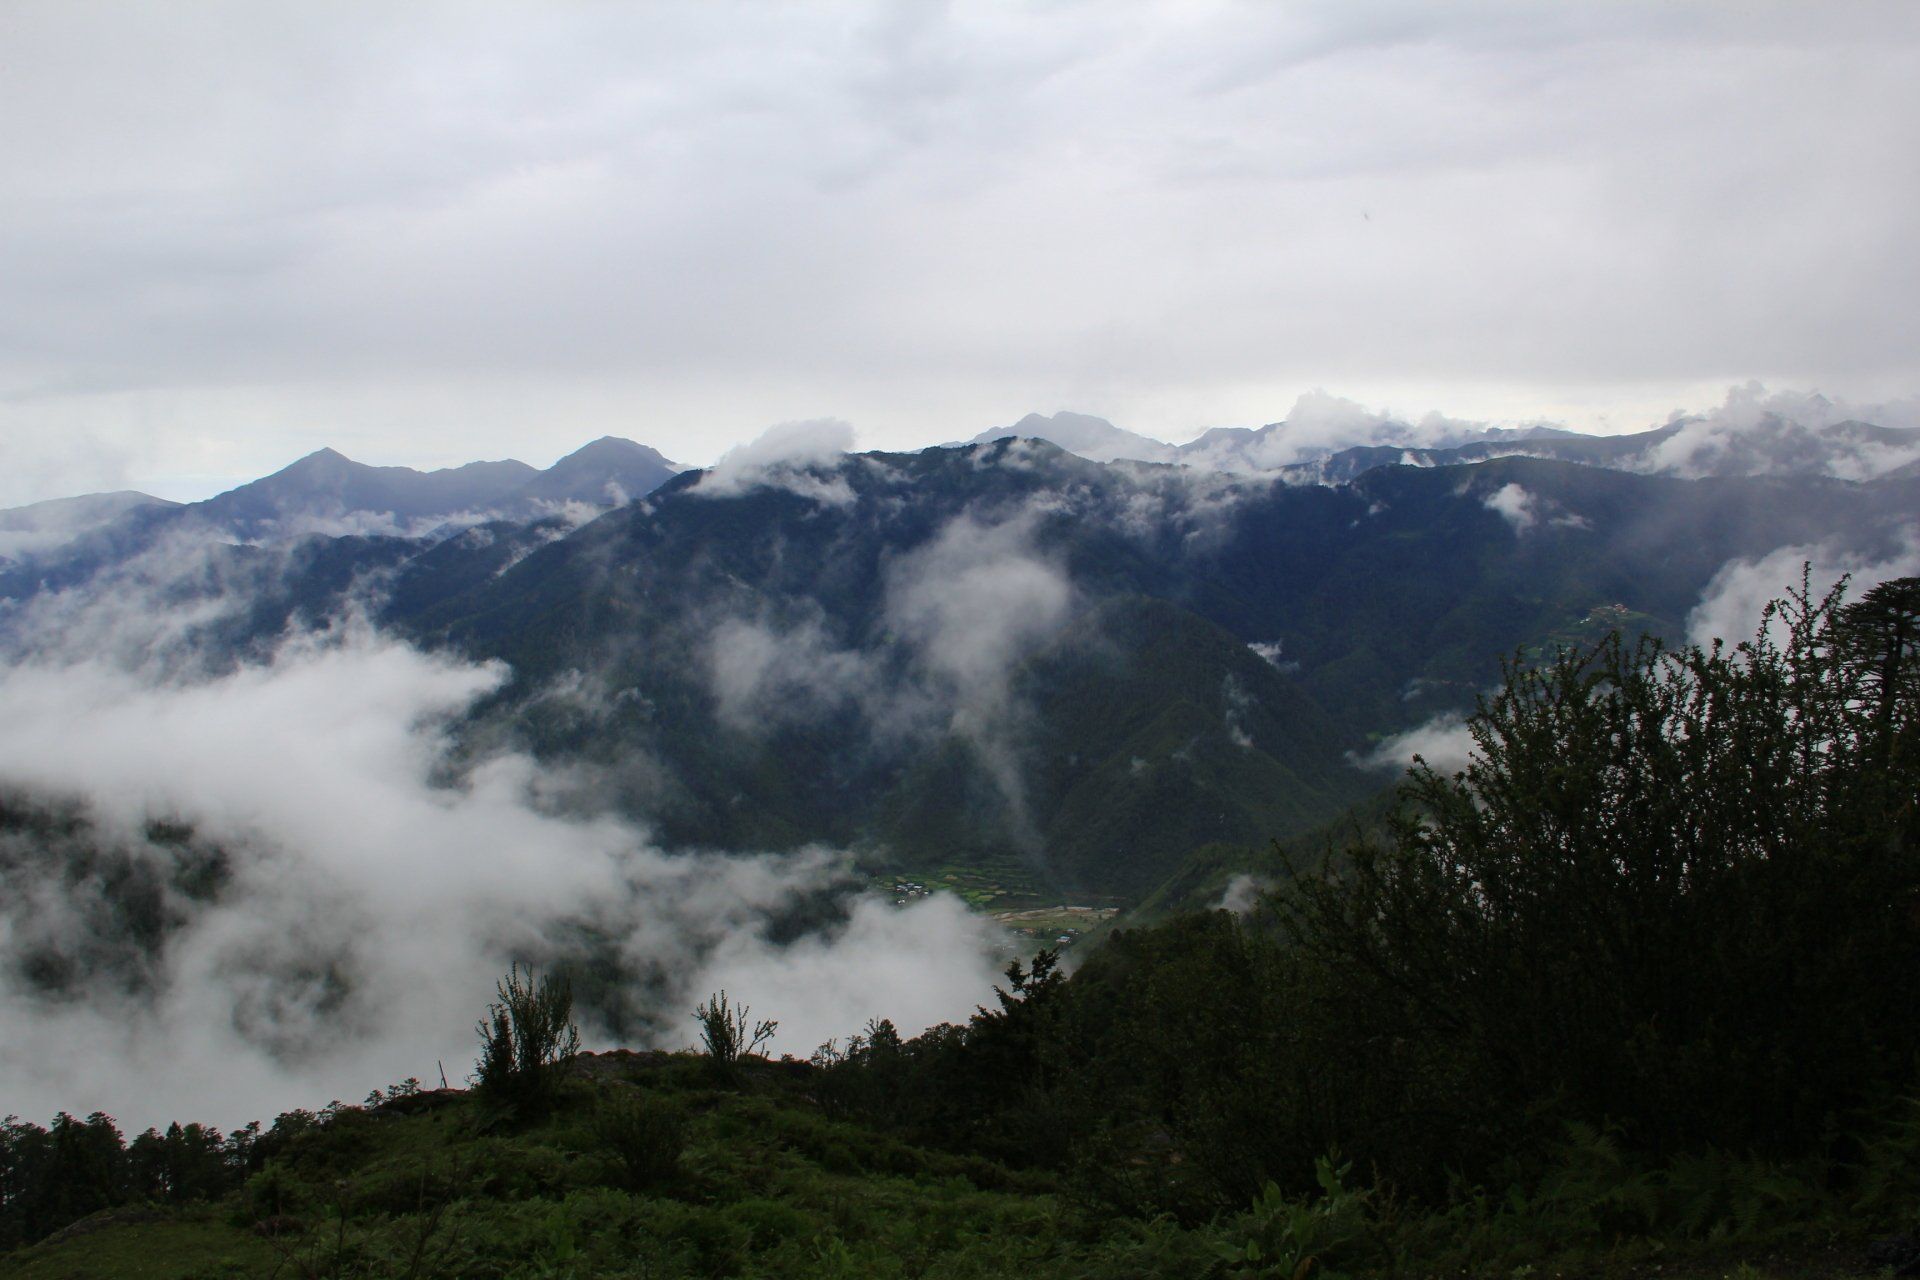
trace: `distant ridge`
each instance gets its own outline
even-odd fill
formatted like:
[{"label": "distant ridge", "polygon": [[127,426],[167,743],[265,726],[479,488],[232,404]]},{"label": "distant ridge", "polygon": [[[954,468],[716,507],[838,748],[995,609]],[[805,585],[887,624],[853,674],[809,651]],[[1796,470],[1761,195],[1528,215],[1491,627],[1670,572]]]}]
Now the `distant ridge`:
[{"label": "distant ridge", "polygon": [[534,474],[512,498],[520,504],[547,504],[585,503],[591,505],[616,506],[650,493],[686,468],[650,447],[625,438],[604,436],[561,458],[545,471]]},{"label": "distant ridge", "polygon": [[980,433],[970,443],[981,444],[1012,437],[1040,439],[1091,461],[1171,462],[1206,470],[1240,474],[1274,474],[1295,483],[1340,484],[1383,465],[1448,466],[1519,456],[1682,478],[1812,475],[1859,481],[1920,467],[1920,429],[1891,428],[1856,420],[1812,426],[1771,411],[1736,426],[1710,415],[1681,418],[1647,431],[1615,435],[1593,435],[1542,424],[1514,427],[1416,423],[1362,417],[1342,428],[1277,422],[1255,428],[1214,427],[1178,447],[1123,429],[1099,417],[1063,411],[1051,415],[1029,414],[1012,426]]},{"label": "distant ridge", "polygon": [[425,473],[404,467],[378,467],[356,462],[330,448],[323,448],[272,474],[188,507],[193,516],[247,537],[269,536],[299,522],[339,519],[350,515],[383,516],[401,524],[494,507],[541,473],[519,461],[478,462]]},{"label": "distant ridge", "polygon": [[1049,417],[1032,412],[1010,427],[985,431],[974,437],[968,443],[985,444],[1010,437],[1041,439],[1089,460],[1101,462],[1132,460],[1155,462],[1174,461],[1177,452],[1173,445],[1117,427],[1103,418],[1061,410]]},{"label": "distant ridge", "polygon": [[0,512],[0,599],[18,598],[85,579],[99,568],[142,552],[171,530],[191,529],[221,541],[261,544],[321,534],[437,539],[476,524],[502,522],[524,525],[557,517],[569,526],[649,494],[684,469],[652,448],[618,437],[601,437],[541,470],[517,460],[484,461],[430,471],[360,463],[331,448],[322,448],[273,473],[200,502],[180,504],[129,491],[64,498]]},{"label": "distant ridge", "polygon": [[0,510],[0,561],[8,561],[64,545],[137,511],[174,509],[179,504],[137,491],[126,490],[47,500],[16,508]]},{"label": "distant ridge", "polygon": [[47,500],[9,509],[0,509],[0,531],[21,532],[52,530],[114,518],[134,509],[147,506],[172,507],[181,504],[133,490],[123,490]]},{"label": "distant ridge", "polygon": [[485,461],[426,472],[399,466],[372,466],[351,460],[332,448],[323,448],[270,475],[183,509],[184,513],[242,537],[257,538],[314,531],[332,524],[363,525],[370,531],[417,533],[439,521],[534,520],[570,509],[607,509],[651,492],[682,469],[649,446],[608,435],[566,455],[543,471],[517,460]]}]

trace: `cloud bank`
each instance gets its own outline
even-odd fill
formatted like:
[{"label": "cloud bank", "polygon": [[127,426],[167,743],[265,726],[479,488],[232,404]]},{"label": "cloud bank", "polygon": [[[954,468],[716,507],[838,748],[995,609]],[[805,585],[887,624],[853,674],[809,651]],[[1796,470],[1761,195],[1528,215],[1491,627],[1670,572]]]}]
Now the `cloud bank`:
[{"label": "cloud bank", "polygon": [[730,449],[701,478],[693,492],[710,496],[733,496],[757,488],[783,490],[829,507],[845,507],[853,503],[855,495],[844,477],[832,473],[856,444],[851,425],[839,419],[815,419],[777,423],[749,442]]},{"label": "cloud bank", "polygon": [[1450,710],[1408,731],[1385,738],[1368,752],[1352,757],[1352,763],[1363,768],[1403,772],[1411,766],[1417,756],[1438,773],[1450,774],[1464,770],[1474,755],[1475,745],[1465,715]]},{"label": "cloud bank", "polygon": [[819,405],[871,427],[886,448],[952,438],[1034,407],[1070,404],[1173,439],[1204,423],[1266,423],[1302,387],[1334,384],[1375,403],[1443,402],[1476,416],[1647,423],[1732,373],[1888,395],[1914,389],[1920,132],[1920,14],[1902,0],[1815,5],[1403,4],[952,6],[667,6],[237,3],[122,9],[52,0],[8,5],[9,74],[0,85],[0,279],[0,434],[14,449],[90,431],[98,448],[43,460],[76,478],[2,503],[91,489],[251,475],[326,443],[372,461],[461,462],[619,430],[702,462],[757,425]]},{"label": "cloud bank", "polygon": [[1849,578],[1848,597],[1854,600],[1871,587],[1894,578],[1920,575],[1920,529],[1911,529],[1905,548],[1884,559],[1837,545],[1822,544],[1783,546],[1755,560],[1740,559],[1727,563],[1715,574],[1686,620],[1689,640],[1705,646],[1718,639],[1733,645],[1752,638],[1761,623],[1765,605],[1800,586],[1803,568],[1814,599],[1822,598],[1844,575]]},{"label": "cloud bank", "polygon": [[1920,461],[1920,442],[1889,440],[1847,429],[1860,423],[1904,432],[1920,428],[1920,397],[1863,405],[1813,392],[1768,389],[1757,381],[1729,388],[1724,403],[1700,415],[1672,415],[1676,433],[1650,451],[1637,468],[1693,478],[1732,469],[1759,474],[1813,469],[1851,482],[1869,480]]},{"label": "cloud bank", "polygon": [[[4,1109],[30,1116],[103,1109],[132,1125],[198,1118],[229,1125],[413,1077],[462,1079],[476,1051],[471,1027],[513,957],[561,961],[588,953],[626,981],[623,1014],[639,1042],[680,1048],[693,1042],[692,1004],[721,985],[782,1022],[777,1049],[800,1053],[882,1015],[906,1029],[965,1015],[987,990],[995,967],[992,927],[946,896],[896,907],[850,891],[849,864],[828,849],[777,856],[660,853],[638,825],[558,807],[567,787],[522,754],[501,754],[454,772],[451,731],[469,706],[501,686],[506,670],[428,654],[344,620],[328,631],[286,638],[262,661],[210,672],[190,664],[119,660],[154,648],[136,644],[68,660],[42,649],[0,670],[0,781],[17,813],[49,801],[85,815],[94,843],[118,850],[115,876],[81,875],[15,830],[0,845],[0,1074],[9,1082]],[[164,921],[149,955],[127,958],[121,884],[160,886],[134,905]],[[825,894],[843,907],[793,941],[774,925]],[[218,851],[191,893],[182,829],[195,849]]]}]

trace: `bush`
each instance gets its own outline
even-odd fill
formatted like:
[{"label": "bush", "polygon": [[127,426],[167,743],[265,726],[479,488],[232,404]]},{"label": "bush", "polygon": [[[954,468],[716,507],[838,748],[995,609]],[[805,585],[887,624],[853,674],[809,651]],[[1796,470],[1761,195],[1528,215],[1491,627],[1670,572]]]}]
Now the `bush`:
[{"label": "bush", "polygon": [[527,1116],[538,1115],[549,1109],[558,1095],[569,1064],[579,1050],[579,1034],[572,1020],[572,994],[568,981],[550,974],[536,981],[531,967],[523,976],[517,964],[498,985],[498,1000],[489,1006],[489,1016],[475,1025],[483,1046],[473,1081],[482,1100],[504,1111]]},{"label": "bush", "polygon": [[777,1021],[751,1022],[748,1006],[730,1006],[726,992],[722,990],[697,1007],[694,1016],[700,1027],[702,1044],[716,1072],[723,1076],[731,1076],[739,1060],[759,1052],[772,1038],[778,1027]]},{"label": "bush", "polygon": [[[1418,764],[1402,788],[1403,809],[1242,918],[1214,912],[1111,935],[1071,979],[1019,972],[997,1008],[906,1041],[876,1030],[818,1058],[816,1094],[833,1109],[941,1146],[1064,1172],[1071,1196],[1100,1210],[1200,1224],[1272,1194],[1304,1205],[1316,1154],[1338,1147],[1388,1200],[1441,1205],[1463,1187],[1547,1188],[1575,1125],[1606,1136],[1639,1170],[1712,1171],[1696,1159],[1717,1152],[1740,1171],[1851,1166],[1876,1207],[1906,1184],[1886,1143],[1863,1150],[1920,1067],[1920,914],[1920,590],[1894,583],[1855,606],[1802,591],[1771,607],[1762,633],[1740,646],[1670,648],[1615,638],[1529,666],[1516,662],[1470,724],[1477,752],[1457,775]],[[1655,1225],[1665,1233],[1702,1214],[1740,1230],[1755,1212],[1781,1217],[1770,1173],[1759,1182],[1677,1181]]]},{"label": "bush", "polygon": [[[1920,894],[1914,684],[1884,644],[1857,644],[1858,615],[1802,591],[1771,607],[1760,635],[1733,650],[1629,645],[1616,636],[1588,653],[1565,652],[1538,668],[1509,667],[1504,686],[1470,722],[1476,753],[1466,771],[1449,776],[1416,762],[1390,840],[1359,843],[1332,875],[1299,882],[1281,902],[1289,937],[1317,971],[1335,1038],[1351,1046],[1444,1045],[1445,1057],[1405,1101],[1403,1111],[1433,1116],[1461,1141],[1477,1134],[1489,1153],[1513,1142],[1515,1121],[1531,1116],[1534,1146],[1569,1120],[1616,1124],[1633,1147],[1654,1152],[1719,1148],[1786,1156],[1817,1151],[1838,1115],[1877,1105],[1914,1080],[1920,1023],[1910,977],[1920,963],[1912,905]],[[1366,1155],[1393,1163],[1385,1140]]]},{"label": "bush", "polygon": [[661,1100],[643,1098],[635,1094],[604,1101],[593,1117],[592,1130],[595,1143],[619,1161],[628,1190],[653,1191],[670,1186],[680,1173],[680,1159],[686,1146],[686,1117],[677,1105]]},{"label": "bush", "polygon": [[1227,1239],[1218,1243],[1216,1256],[1229,1274],[1285,1277],[1330,1276],[1329,1262],[1347,1262],[1378,1247],[1372,1236],[1375,1230],[1368,1194],[1345,1186],[1351,1168],[1322,1156],[1314,1166],[1320,1195],[1310,1200],[1290,1200],[1276,1184],[1269,1182],[1246,1214],[1227,1229]]}]

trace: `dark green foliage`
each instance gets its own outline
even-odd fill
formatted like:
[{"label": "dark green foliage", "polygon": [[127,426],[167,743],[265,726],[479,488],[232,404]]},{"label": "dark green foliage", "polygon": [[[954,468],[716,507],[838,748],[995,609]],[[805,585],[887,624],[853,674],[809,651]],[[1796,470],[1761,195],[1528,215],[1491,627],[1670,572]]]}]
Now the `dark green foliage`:
[{"label": "dark green foliage", "polygon": [[531,968],[523,975],[517,963],[498,985],[498,999],[489,1006],[488,1017],[475,1025],[483,1046],[475,1071],[475,1088],[483,1100],[497,1108],[521,1116],[537,1115],[552,1107],[571,1062],[580,1045],[578,1031],[572,1020],[572,989],[566,977],[550,973],[537,979]]},{"label": "dark green foliage", "polygon": [[61,1112],[47,1129],[9,1117],[4,1128],[4,1163],[0,1165],[0,1205],[4,1206],[3,1228],[7,1246],[30,1242],[89,1213],[125,1202],[129,1198],[131,1178],[122,1136],[111,1118],[97,1113],[82,1121]]},{"label": "dark green foliage", "polygon": [[1920,747],[1915,738],[1914,708],[1920,705],[1920,578],[1904,578],[1880,584],[1840,610],[1831,632],[1832,643],[1845,660],[1860,673],[1876,739],[1882,744],[1879,764],[1889,785],[1896,785],[1902,769]]},{"label": "dark green foliage", "polygon": [[[735,1088],[713,1090],[698,1059],[649,1054],[612,1078],[582,1081],[591,1118],[633,1104],[679,1112],[685,1149],[670,1181],[636,1191],[602,1144],[602,1125],[565,1109],[510,1133],[483,1132],[485,1111],[464,1094],[439,1095],[430,1107],[339,1107],[282,1125],[278,1152],[244,1191],[203,1210],[127,1209],[90,1220],[87,1231],[7,1257],[7,1273],[34,1276],[140,1275],[185,1280],[228,1274],[363,1277],[709,1277],[1033,1277],[1037,1280],[1186,1280],[1201,1276],[1644,1275],[1704,1280],[1763,1253],[1775,1261],[1752,1278],[1844,1272],[1796,1265],[1812,1243],[1906,1224],[1920,1131],[1908,1111],[1875,1118],[1856,1178],[1844,1186],[1829,1167],[1738,1159],[1710,1153],[1665,1160],[1632,1151],[1611,1132],[1578,1126],[1555,1143],[1526,1181],[1457,1186],[1442,1206],[1421,1208],[1379,1186],[1359,1162],[1324,1156],[1211,1220],[1184,1227],[1167,1218],[1121,1218],[1064,1200],[1046,1175],[1012,1171],[979,1156],[954,1156],[821,1114],[807,1096],[818,1081],[757,1059],[744,1062]],[[1026,969],[1007,1001],[1018,1007],[1035,984]]]},{"label": "dark green foliage", "polygon": [[740,1061],[759,1052],[772,1038],[779,1026],[776,1020],[751,1021],[748,1005],[730,1005],[726,992],[722,990],[697,1007],[693,1015],[700,1028],[701,1042],[713,1070],[724,1079],[731,1079]]},{"label": "dark green foliage", "polygon": [[1732,651],[1630,646],[1618,639],[1533,669],[1517,668],[1473,723],[1476,761],[1453,778],[1417,764],[1392,841],[1355,846],[1340,877],[1303,881],[1283,901],[1289,936],[1313,960],[1356,1035],[1449,1045],[1455,1078],[1436,1077],[1418,1105],[1449,1114],[1462,1131],[1509,1143],[1523,1117],[1562,1116],[1617,1123],[1645,1149],[1737,1148],[1780,1153],[1809,1151],[1832,1121],[1914,1082],[1920,1015],[1913,984],[1888,980],[1920,964],[1912,907],[1920,881],[1912,798],[1920,787],[1920,761],[1894,747],[1911,730],[1912,700],[1889,715],[1876,695],[1876,668],[1836,641],[1837,603],[1800,594],[1773,608],[1779,643],[1766,633]]},{"label": "dark green foliage", "polygon": [[172,1124],[164,1133],[151,1128],[127,1143],[112,1118],[96,1112],[83,1121],[61,1112],[47,1129],[9,1116],[0,1126],[0,1250],[27,1244],[97,1211],[143,1202],[183,1205],[216,1198],[238,1186],[253,1156],[260,1127],[251,1124],[228,1137],[208,1126]]},{"label": "dark green foliage", "polygon": [[[815,841],[888,852],[910,866],[1020,863],[1053,891],[1137,901],[1207,842],[1260,845],[1329,823],[1378,781],[1348,766],[1347,752],[1448,709],[1463,710],[1498,674],[1497,654],[1595,640],[1610,627],[1674,636],[1720,566],[1800,538],[1879,550],[1912,518],[1907,491],[1814,480],[1689,483],[1516,457],[1451,468],[1380,467],[1343,488],[1250,483],[1216,491],[1173,468],[1101,467],[1043,445],[1004,444],[850,460],[835,473],[852,501],[828,506],[770,487],[723,497],[679,480],[496,571],[496,551],[441,544],[400,571],[386,621],[413,636],[511,665],[516,680],[483,708],[476,743],[512,739],[545,758],[592,761],[622,802],[670,846],[790,849]],[[959,519],[1027,528],[1024,547],[1072,580],[1077,606],[1070,626],[1011,665],[1012,704],[990,767],[977,736],[943,731],[938,717],[913,732],[861,708],[892,690],[932,691],[888,614],[889,573]],[[860,698],[794,685],[799,704],[741,725],[719,715],[711,675],[716,623],[737,618],[859,664]],[[1558,515],[1519,535],[1484,500],[1513,483]],[[569,670],[630,694],[588,710],[542,693]],[[1248,642],[1283,645],[1280,665],[1258,658]],[[1023,782],[1016,797],[1005,784],[1009,759]]]},{"label": "dark green foliage", "polygon": [[[1516,661],[1472,723],[1477,759],[1455,777],[1417,766],[1390,821],[1364,825],[1321,875],[1287,880],[1257,916],[1199,915],[1113,935],[1076,975],[1032,1007],[1014,1004],[900,1044],[871,1038],[827,1065],[823,1098],[923,1140],[1062,1170],[1088,1205],[1197,1223],[1263,1196],[1313,1194],[1314,1160],[1334,1148],[1399,1195],[1443,1205],[1467,1182],[1544,1189],[1570,1132],[1596,1135],[1649,1178],[1681,1181],[1731,1151],[1756,1161],[1813,1161],[1843,1181],[1876,1167],[1847,1136],[1920,1080],[1919,829],[1912,800],[1920,791],[1911,654],[1886,667],[1889,645],[1856,643],[1861,616],[1802,592],[1775,606],[1761,635],[1738,648],[1674,649],[1618,637],[1529,666]],[[1613,1224],[1629,1231],[1706,1231],[1700,1223],[1754,1214],[1765,1199],[1699,1189],[1697,1223],[1666,1210]]]},{"label": "dark green foliage", "polygon": [[1357,1254],[1364,1254],[1380,1234],[1366,1193],[1347,1188],[1351,1165],[1335,1165],[1332,1159],[1324,1156],[1314,1166],[1320,1195],[1312,1200],[1289,1199],[1277,1184],[1268,1182],[1242,1219],[1216,1245],[1216,1254],[1226,1273],[1235,1276],[1320,1277],[1330,1280],[1342,1273],[1333,1267],[1347,1263]]},{"label": "dark green foliage", "polygon": [[1028,967],[1016,961],[1007,968],[1008,987],[995,989],[997,1009],[979,1008],[965,1026],[942,1024],[905,1043],[889,1021],[874,1021],[842,1051],[829,1042],[813,1058],[825,1073],[816,1090],[824,1105],[836,1114],[855,1115],[896,1127],[915,1141],[977,1152],[996,1160],[1026,1165],[1059,1163],[1067,1152],[1069,1118],[1057,1102],[1059,1060],[1056,1053],[1067,982],[1057,967],[1058,953],[1042,950]]},{"label": "dark green foliage", "polygon": [[1315,1126],[1314,1091],[1302,1072],[1335,1072],[1345,1063],[1297,1060],[1292,1051],[1301,1034],[1298,980],[1285,954],[1223,912],[1175,919],[1163,928],[1118,933],[1075,977],[1066,1003],[1062,1100],[1089,1136],[1077,1143],[1071,1170],[1074,1186],[1094,1204],[1131,1213],[1171,1212],[1191,1224],[1247,1203],[1276,1176],[1291,1184],[1310,1171],[1311,1151],[1326,1148],[1327,1134]]},{"label": "dark green foliage", "polygon": [[182,1125],[175,1122],[162,1134],[150,1128],[130,1143],[127,1152],[132,1185],[137,1195],[149,1200],[185,1203],[211,1198],[225,1192],[233,1183],[235,1153],[227,1144],[218,1130],[195,1124]]},{"label": "dark green foliage", "polygon": [[679,1174],[681,1157],[686,1145],[686,1116],[684,1110],[674,1102],[630,1091],[602,1101],[593,1116],[593,1133],[597,1142],[619,1162],[628,1188],[637,1191],[657,1191],[667,1188]]}]

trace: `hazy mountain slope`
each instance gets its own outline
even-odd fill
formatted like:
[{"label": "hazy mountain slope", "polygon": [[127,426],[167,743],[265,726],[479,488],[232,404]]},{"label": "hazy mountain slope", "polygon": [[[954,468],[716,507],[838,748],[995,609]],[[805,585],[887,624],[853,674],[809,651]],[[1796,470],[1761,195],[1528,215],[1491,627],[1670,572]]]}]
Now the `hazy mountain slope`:
[{"label": "hazy mountain slope", "polygon": [[490,508],[540,473],[518,461],[482,462],[426,473],[403,467],[375,467],[353,461],[331,449],[322,449],[275,473],[192,506],[192,517],[247,538],[274,536],[356,516],[372,520],[383,518],[399,527]]},{"label": "hazy mountain slope", "polygon": [[[1484,427],[1446,422],[1419,424],[1359,415],[1340,424],[1276,422],[1257,428],[1213,428],[1177,448],[1169,460],[1205,469],[1242,473],[1281,472],[1307,483],[1336,483],[1349,480],[1374,466],[1420,461],[1415,455],[1447,455],[1446,462],[1474,461],[1516,450],[1510,447],[1537,440],[1562,439],[1574,442],[1599,438],[1545,426],[1514,428]],[[1472,457],[1460,451],[1476,446],[1490,446]]]},{"label": "hazy mountain slope", "polygon": [[969,443],[984,444],[1007,438],[1021,438],[1042,440],[1089,460],[1104,462],[1126,459],[1159,462],[1176,461],[1179,451],[1175,446],[1116,426],[1104,419],[1090,415],[1061,411],[1051,415],[1031,413],[1009,427],[985,431],[973,437]]},{"label": "hazy mountain slope", "polygon": [[650,447],[626,439],[610,436],[601,438],[561,458],[546,470],[533,475],[496,508],[502,513],[534,518],[571,503],[610,508],[646,495],[685,469]]},{"label": "hazy mountain slope", "polygon": [[[1883,427],[1855,420],[1813,427],[1770,412],[1736,427],[1711,418],[1687,418],[1648,431],[1603,437],[1540,429],[1441,446],[1421,443],[1411,432],[1404,443],[1362,445],[1339,450],[1323,458],[1277,468],[1298,483],[1344,483],[1382,465],[1453,466],[1513,456],[1578,463],[1589,466],[1690,479],[1777,476],[1801,476],[1866,481],[1920,462],[1920,430]],[[1226,470],[1254,471],[1275,469],[1260,462],[1260,432],[1203,451],[1184,446],[1179,460]]]},{"label": "hazy mountain slope", "polygon": [[1166,601],[1124,597],[1106,602],[1088,622],[1094,639],[1035,667],[1028,682],[1037,721],[1034,776],[1037,809],[1046,815],[1042,844],[1051,876],[1071,890],[1138,896],[1167,875],[1168,853],[1219,841],[1251,846],[1320,822],[1372,790],[1375,782],[1343,761],[1346,733],[1300,686],[1229,633]]},{"label": "hazy mountain slope", "polygon": [[[201,556],[205,543],[288,543],[312,536],[443,538],[470,526],[486,524],[503,549],[490,558],[495,569],[573,523],[650,492],[678,472],[678,467],[647,446],[607,436],[562,458],[544,472],[517,461],[475,463],[431,472],[363,465],[326,448],[268,476],[195,504],[176,504],[136,494],[94,495],[0,513],[0,599],[24,600],[42,592],[70,589],[141,557]],[[444,582],[427,593],[444,596],[452,585]],[[4,565],[12,545],[21,552],[12,565]],[[530,526],[531,533],[507,533],[509,526]],[[10,541],[9,521],[21,531]]]},{"label": "hazy mountain slope", "polygon": [[145,508],[165,509],[179,504],[131,490],[49,500],[0,511],[0,560],[14,559],[60,546],[123,517],[130,512]]},{"label": "hazy mountain slope", "polygon": [[1124,430],[1103,419],[1075,413],[1030,414],[1011,427],[980,433],[974,444],[1010,437],[1041,439],[1091,460],[1174,462],[1204,470],[1246,475],[1275,474],[1301,484],[1341,484],[1384,465],[1449,466],[1520,456],[1685,478],[1802,475],[1865,481],[1920,463],[1920,429],[1896,428],[1850,419],[1835,422],[1836,407],[1818,398],[1790,408],[1766,408],[1739,396],[1712,413],[1680,418],[1648,431],[1596,436],[1551,426],[1493,427],[1430,416],[1416,423],[1371,413],[1333,397],[1316,394],[1295,407],[1299,417],[1254,428],[1216,427],[1177,447]]},{"label": "hazy mountain slope", "polygon": [[425,533],[438,521],[494,519],[531,520],[551,515],[567,506],[602,510],[650,493],[680,470],[655,450],[628,440],[604,437],[564,457],[542,472],[520,461],[480,462],[425,473],[404,467],[375,467],[355,462],[330,449],[321,450],[276,473],[190,507],[191,517],[238,536],[254,539],[339,525]]},{"label": "hazy mountain slope", "polygon": [[123,996],[145,994],[161,978],[161,952],[168,937],[180,929],[192,911],[216,899],[229,878],[227,852],[183,823],[155,818],[131,833],[106,827],[76,799],[33,794],[8,785],[0,788],[0,890],[15,904],[45,897],[47,883],[61,884],[67,892],[65,912],[27,911],[10,917],[5,955],[15,978],[37,993],[54,999],[92,988]]},{"label": "hazy mountain slope", "polygon": [[[636,816],[667,846],[782,850],[822,841],[915,868],[942,861],[1010,868],[1062,892],[1131,898],[1150,892],[1201,845],[1250,846],[1323,824],[1388,780],[1350,762],[1383,738],[1465,705],[1496,678],[1500,655],[1624,626],[1676,637],[1722,567],[1787,547],[1824,545],[1883,560],[1910,547],[1920,483],[1790,476],[1685,480],[1515,456],[1458,466],[1382,466],[1335,487],[1137,462],[1098,464],[1036,440],[766,465],[729,478],[691,472],[595,519],[497,520],[422,538],[319,536],[236,547],[172,510],[136,510],[93,539],[99,558],[61,578],[17,571],[0,579],[20,591],[5,628],[67,646],[76,627],[60,612],[90,598],[149,600],[188,662],[230,664],[353,603],[405,637],[512,669],[461,730],[468,758],[521,748],[556,766],[553,803]],[[651,465],[638,449],[601,441],[578,460],[578,475],[605,474],[595,454]],[[319,461],[348,491],[372,470]]]},{"label": "hazy mountain slope", "polygon": [[1517,457],[1450,468],[1384,467],[1339,488],[1210,477],[1172,466],[1094,464],[1042,443],[1010,441],[909,455],[867,455],[739,492],[709,493],[689,475],[453,592],[417,592],[426,558],[402,570],[390,620],[424,639],[511,663],[517,677],[478,726],[476,742],[513,741],[589,767],[596,796],[649,818],[668,842],[788,846],[819,838],[920,860],[932,855],[1027,865],[1063,888],[1128,895],[1145,891],[1201,843],[1259,841],[1323,823],[1385,779],[1350,766],[1346,753],[1471,699],[1516,647],[1598,636],[1619,623],[1677,636],[1708,583],[1728,560],[1829,539],[1877,555],[1899,548],[1914,507],[1905,486],[1797,478],[1682,481]]}]

